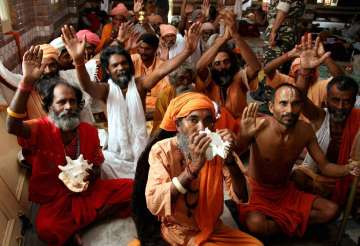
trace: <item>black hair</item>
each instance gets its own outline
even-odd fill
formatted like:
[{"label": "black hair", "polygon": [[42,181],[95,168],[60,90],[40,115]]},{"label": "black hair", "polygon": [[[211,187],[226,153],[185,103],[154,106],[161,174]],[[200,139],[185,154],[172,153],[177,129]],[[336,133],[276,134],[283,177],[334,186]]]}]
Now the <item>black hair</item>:
[{"label": "black hair", "polygon": [[134,75],[135,73],[135,69],[130,55],[127,51],[127,50],[122,47],[118,45],[113,45],[115,46],[109,46],[107,47],[101,52],[100,61],[102,65],[103,70],[107,78],[109,77],[108,71],[109,61],[110,57],[115,54],[124,56],[128,62],[131,74]]},{"label": "black hair", "polygon": [[149,141],[147,145],[142,153],[139,158],[137,163],[135,176],[132,197],[131,205],[132,209],[132,216],[135,223],[136,228],[139,240],[141,241],[141,245],[154,245],[161,246],[170,245],[161,237],[160,222],[157,217],[152,214],[147,207],[146,203],[145,190],[148,179],[149,165],[149,154],[151,149],[154,144],[166,138],[174,137],[177,134],[174,132],[169,132],[164,130],[160,128],[155,132],[153,136]]},{"label": "black hair", "polygon": [[359,91],[359,86],[357,82],[353,79],[350,77],[342,75],[343,76],[338,76],[331,79],[327,85],[327,93],[329,93],[330,89],[335,85],[341,91],[352,91],[355,99]]},{"label": "black hair", "polygon": [[155,34],[151,33],[145,33],[140,36],[139,41],[142,41],[147,44],[151,46],[152,48],[157,49],[159,44],[159,39]]},{"label": "black hair", "polygon": [[288,87],[292,88],[297,92],[301,99],[303,99],[303,94],[301,90],[294,85],[289,83],[284,83],[279,85],[273,89],[271,99],[272,102],[274,102],[276,92],[280,89],[284,87]]},{"label": "black hair", "polygon": [[74,90],[76,97],[76,101],[80,109],[82,109],[83,105],[84,104],[82,91],[78,88],[77,88],[70,84],[65,80],[57,76],[53,76],[55,77],[44,77],[38,81],[36,85],[36,89],[42,99],[42,104],[44,111],[48,113],[51,106],[53,102],[54,96],[54,90],[57,85],[62,84]]},{"label": "black hair", "polygon": [[238,60],[236,55],[229,46],[228,44],[223,44],[218,50],[217,55],[220,51],[221,52],[227,53],[231,62],[231,71],[233,72],[237,72],[240,67],[239,60]]}]

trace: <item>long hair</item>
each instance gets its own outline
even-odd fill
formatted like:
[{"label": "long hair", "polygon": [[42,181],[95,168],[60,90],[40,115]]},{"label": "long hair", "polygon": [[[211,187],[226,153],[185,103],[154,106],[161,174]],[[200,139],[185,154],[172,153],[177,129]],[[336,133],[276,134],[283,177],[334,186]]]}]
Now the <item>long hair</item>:
[{"label": "long hair", "polygon": [[160,223],[157,218],[148,209],[146,204],[145,191],[146,186],[148,178],[149,166],[148,160],[150,151],[152,146],[159,141],[168,138],[175,136],[175,132],[169,132],[162,129],[159,129],[149,141],[149,142],[140,156],[138,161],[135,175],[134,186],[131,205],[132,207],[132,215],[137,231],[138,237],[141,242],[141,245],[154,246],[170,245],[161,238]]}]

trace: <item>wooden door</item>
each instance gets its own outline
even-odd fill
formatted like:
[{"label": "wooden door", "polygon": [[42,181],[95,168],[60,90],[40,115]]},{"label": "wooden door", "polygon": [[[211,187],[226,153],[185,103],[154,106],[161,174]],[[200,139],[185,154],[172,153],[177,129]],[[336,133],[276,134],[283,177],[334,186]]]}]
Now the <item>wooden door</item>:
[{"label": "wooden door", "polygon": [[6,115],[6,109],[0,105],[0,245],[5,246],[12,245],[10,246],[20,245],[22,240],[21,233],[21,223],[18,217],[19,213],[27,213],[29,209],[28,194],[28,185],[25,170],[20,167],[17,162],[17,155],[20,149],[16,137],[7,133],[5,125]]}]

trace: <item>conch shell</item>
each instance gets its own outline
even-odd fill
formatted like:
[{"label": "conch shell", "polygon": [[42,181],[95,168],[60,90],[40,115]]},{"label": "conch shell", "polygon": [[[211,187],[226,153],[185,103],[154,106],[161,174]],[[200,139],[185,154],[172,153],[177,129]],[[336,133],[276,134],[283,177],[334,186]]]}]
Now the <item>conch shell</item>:
[{"label": "conch shell", "polygon": [[206,133],[212,140],[206,152],[206,156],[207,160],[211,160],[217,155],[218,155],[225,160],[229,152],[230,147],[230,143],[231,142],[227,141],[224,142],[219,134],[215,132],[211,132],[207,127],[204,131],[200,131],[199,133]]},{"label": "conch shell", "polygon": [[94,164],[88,164],[88,160],[84,160],[82,153],[76,160],[72,160],[70,157],[66,156],[66,159],[67,163],[65,166],[59,165],[58,167],[61,171],[58,176],[58,177],[65,185],[68,189],[74,192],[81,192],[85,191],[88,187],[89,182],[88,181],[84,181],[84,178],[88,176],[88,171],[87,173],[86,169],[91,169],[93,165]]}]

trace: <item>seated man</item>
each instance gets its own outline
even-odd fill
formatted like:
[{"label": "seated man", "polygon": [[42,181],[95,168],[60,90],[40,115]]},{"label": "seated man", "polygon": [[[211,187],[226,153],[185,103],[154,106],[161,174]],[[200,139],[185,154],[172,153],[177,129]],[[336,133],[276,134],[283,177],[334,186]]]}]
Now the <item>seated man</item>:
[{"label": "seated man", "polygon": [[161,24],[160,27],[160,36],[159,55],[160,59],[165,60],[171,59],[181,53],[184,47],[185,42],[183,37],[174,26],[167,24]]},{"label": "seated man", "polygon": [[[90,125],[80,121],[80,115],[82,100],[82,92],[61,79],[49,84],[44,93],[43,102],[44,110],[48,113],[47,117],[26,121],[22,121],[26,116],[26,103],[33,85],[40,77],[43,71],[41,66],[42,52],[38,46],[30,48],[24,55],[22,67],[25,74],[8,109],[7,127],[9,133],[16,135],[25,155],[25,159],[29,162],[32,168],[29,191],[29,199],[40,205],[36,221],[36,228],[40,239],[51,245],[64,245],[69,238],[83,228],[98,219],[117,214],[122,217],[130,216],[130,203],[133,181],[124,179],[112,180],[100,180],[99,175],[100,166],[104,160],[99,143],[96,129]],[[59,166],[64,166],[67,162],[66,157],[77,160],[81,154],[94,167],[86,170],[89,174],[83,179],[89,185],[81,192],[73,192],[58,178],[60,171]]]},{"label": "seated man", "polygon": [[[237,178],[240,171],[238,166],[232,162],[230,156],[224,161],[218,157],[211,160],[206,161],[205,153],[211,141],[210,137],[205,134],[198,132],[206,128],[213,129],[215,120],[215,110],[212,101],[203,94],[189,92],[181,95],[172,100],[162,121],[161,128],[167,131],[177,131],[177,137],[168,138],[156,143],[152,148],[149,155],[149,162],[150,166],[145,193],[148,208],[155,216],[159,216],[161,221],[161,230],[163,238],[172,245],[203,245],[211,244],[220,245],[263,245],[259,241],[243,232],[224,225],[219,218],[222,213],[224,200],[223,188],[224,170],[228,169],[230,174],[232,195],[240,197],[241,179]],[[224,141],[228,141],[233,144],[233,133],[226,129],[218,131]]]},{"label": "seated man", "polygon": [[145,100],[147,92],[153,88],[157,83],[189,57],[193,52],[198,42],[200,34],[200,23],[195,23],[186,35],[186,44],[183,52],[174,58],[163,63],[164,64],[145,76],[135,78],[134,73],[134,66],[128,52],[120,46],[111,46],[106,48],[101,54],[101,63],[109,78],[107,83],[93,83],[90,79],[84,65],[84,52],[85,44],[77,39],[75,35],[75,30],[66,26],[62,29],[65,44],[76,65],[77,73],[81,86],[92,98],[98,99],[105,103],[107,108],[109,138],[108,139],[108,149],[104,152],[106,161],[103,167],[103,174],[107,177],[126,177],[133,178],[135,172],[137,160],[147,143],[148,138],[146,126],[145,113]]},{"label": "seated man", "polygon": [[[266,64],[264,68],[264,71],[266,75],[266,84],[272,88],[276,88],[278,86],[283,83],[288,83],[295,84],[295,81],[300,70],[300,59],[299,57],[301,53],[302,45],[300,44],[294,47],[293,49],[271,61]],[[320,107],[324,107],[326,102],[326,86],[331,79],[319,80],[319,69],[320,63],[318,66],[314,67],[309,75],[309,88],[307,93],[308,97],[315,105]],[[344,73],[338,65],[334,62],[330,56],[327,56],[323,63],[325,64],[332,77],[343,75]],[[278,69],[281,65],[292,60],[293,60],[290,69],[289,75],[280,72]],[[317,56],[322,56],[326,53],[322,43],[318,37],[316,42],[318,43]],[[311,34],[307,34],[301,39],[312,39]]]},{"label": "seated man", "polygon": [[244,148],[250,145],[250,158],[248,170],[248,181],[250,193],[249,203],[239,205],[240,219],[254,235],[267,236],[277,234],[282,232],[289,236],[302,236],[305,232],[309,223],[327,223],[336,217],[339,207],[334,203],[326,199],[302,192],[296,189],[293,183],[289,180],[294,163],[302,151],[306,148],[324,175],[331,177],[344,177],[351,174],[360,175],[360,162],[351,162],[345,165],[338,165],[328,162],[318,143],[314,132],[309,124],[298,119],[303,105],[303,97],[300,91],[292,84],[282,84],[275,90],[272,102],[268,105],[273,115],[262,119],[256,118],[257,104],[251,104],[244,110],[241,122],[239,138],[240,144]]},{"label": "seated man", "polygon": [[[354,106],[359,89],[358,83],[349,77],[343,76],[339,76],[331,79],[327,86],[327,108],[323,109],[315,105],[309,100],[305,101],[303,113],[310,121],[314,129],[321,148],[326,153],[326,157],[331,161],[340,165],[345,165],[350,157],[351,147],[360,128],[360,110],[354,108]],[[347,177],[343,179],[333,179],[326,177],[317,167],[311,155],[307,154],[304,161],[304,164],[294,171],[294,177],[298,184],[305,190],[317,193],[334,201],[340,205],[344,205],[345,203],[352,177]],[[311,85],[311,77],[307,75],[310,74],[313,67],[301,68],[296,84],[305,94]],[[303,62],[302,67],[308,61],[315,60],[314,54],[316,54],[316,47],[313,47],[312,52],[307,52],[302,55]]]},{"label": "seated man", "polygon": [[[222,106],[228,109],[235,119],[239,118],[247,103],[246,94],[249,90],[256,90],[258,84],[257,75],[260,68],[260,64],[255,55],[250,48],[237,32],[235,16],[229,12],[224,12],[223,16],[226,26],[226,30],[223,36],[218,37],[210,48],[204,53],[196,64],[196,68],[199,78],[196,85],[197,91],[202,92]],[[247,65],[244,69],[240,69],[237,61],[234,52],[228,48],[224,46],[232,37],[235,41],[235,45],[240,51],[242,57]]]}]

